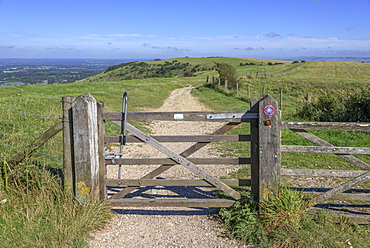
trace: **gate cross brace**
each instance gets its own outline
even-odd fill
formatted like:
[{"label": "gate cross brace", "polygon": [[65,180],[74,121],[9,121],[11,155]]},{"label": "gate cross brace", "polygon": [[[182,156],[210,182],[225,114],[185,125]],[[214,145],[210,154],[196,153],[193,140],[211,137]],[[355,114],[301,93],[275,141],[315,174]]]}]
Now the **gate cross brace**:
[{"label": "gate cross brace", "polygon": [[[366,181],[370,180],[370,171],[358,177],[344,183],[330,190],[315,197],[315,202],[321,202],[325,201],[329,199],[333,196],[337,194],[345,191]],[[326,141],[303,129],[290,129],[293,131],[303,137],[321,146],[335,146],[330,143]],[[336,155],[353,164],[361,168],[366,169],[370,169],[370,165],[355,157],[351,155],[337,154]]]},{"label": "gate cross brace", "polygon": [[[186,150],[181,155],[171,150],[167,147],[163,145],[153,138],[128,123],[127,124],[127,130],[133,134],[138,138],[152,146],[158,150],[171,158],[174,162],[182,165],[201,177],[211,184],[223,191],[232,197],[237,200],[241,198],[240,194],[236,191],[218,179],[199,168],[194,164],[184,157],[187,156],[209,143],[198,143]],[[158,168],[156,173],[154,171],[143,177],[147,179],[149,175],[152,178],[168,169],[174,165],[163,165]],[[115,199],[120,198],[128,193],[121,191],[114,196]],[[195,150],[190,153],[190,150],[198,144],[202,144],[202,146]],[[130,187],[130,191],[134,190],[136,187]],[[223,130],[223,127],[215,132],[216,133],[221,130]],[[183,154],[188,150],[190,154]],[[225,128],[229,130],[232,128]],[[222,134],[227,131],[226,129]],[[115,122],[116,124],[120,123]]]}]

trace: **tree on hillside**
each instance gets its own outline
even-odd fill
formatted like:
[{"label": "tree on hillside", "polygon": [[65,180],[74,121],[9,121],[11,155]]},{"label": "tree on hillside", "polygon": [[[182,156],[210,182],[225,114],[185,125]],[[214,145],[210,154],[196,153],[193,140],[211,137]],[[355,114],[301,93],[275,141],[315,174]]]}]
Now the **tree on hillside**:
[{"label": "tree on hillside", "polygon": [[234,89],[236,89],[238,83],[239,84],[240,84],[240,80],[237,75],[236,70],[232,65],[224,62],[216,62],[216,70],[219,74],[220,79],[222,83],[225,83],[226,79],[227,80],[229,88]]}]

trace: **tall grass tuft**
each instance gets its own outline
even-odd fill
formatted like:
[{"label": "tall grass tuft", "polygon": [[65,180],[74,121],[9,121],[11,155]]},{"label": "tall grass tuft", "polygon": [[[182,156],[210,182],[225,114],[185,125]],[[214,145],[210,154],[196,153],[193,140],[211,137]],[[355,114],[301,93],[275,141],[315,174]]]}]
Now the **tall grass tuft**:
[{"label": "tall grass tuft", "polygon": [[[24,164],[12,170],[8,170],[1,182],[0,189],[0,247],[87,247],[88,233],[93,230],[102,228],[109,219],[111,215],[110,207],[95,201],[83,206],[75,200],[73,196],[68,194],[63,191],[60,178],[51,172],[46,167],[42,167],[35,165]],[[6,168],[6,162],[2,163]]]},{"label": "tall grass tuft", "polygon": [[323,212],[317,215],[308,214],[307,210],[312,203],[304,198],[302,192],[295,191],[291,190],[284,185],[280,185],[279,196],[277,197],[271,195],[266,201],[258,205],[252,198],[247,198],[235,203],[231,208],[222,208],[218,214],[221,220],[222,225],[227,231],[227,237],[234,239],[240,239],[243,243],[260,247],[290,247],[292,248],[303,247],[369,247],[368,235],[370,234],[370,225],[361,226],[349,223],[343,218],[338,222],[332,217]]},{"label": "tall grass tuft", "polygon": [[305,217],[307,208],[310,206],[310,202],[306,200],[301,192],[288,189],[285,185],[280,185],[278,197],[271,194],[268,196],[268,200],[261,203],[260,206],[260,217],[267,232],[271,232],[279,228],[299,228],[301,224],[302,219]]}]

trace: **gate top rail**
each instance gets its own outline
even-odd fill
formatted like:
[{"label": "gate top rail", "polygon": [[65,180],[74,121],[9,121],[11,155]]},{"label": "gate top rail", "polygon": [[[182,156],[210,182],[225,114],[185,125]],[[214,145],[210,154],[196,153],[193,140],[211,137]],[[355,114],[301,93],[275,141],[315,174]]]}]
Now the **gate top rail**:
[{"label": "gate top rail", "polygon": [[[249,122],[253,119],[258,118],[258,113],[251,113],[250,111],[242,110],[237,111],[188,111],[166,112],[127,112],[127,120],[142,120],[153,121],[157,120],[162,121],[198,121],[221,122]],[[112,112],[103,114],[103,119],[107,120],[118,121],[122,120],[122,112]]]},{"label": "gate top rail", "polygon": [[368,122],[309,122],[289,121],[283,121],[282,124],[282,128],[287,129],[300,129],[321,130],[327,130],[348,131],[362,131],[369,132],[370,130],[370,123]]}]

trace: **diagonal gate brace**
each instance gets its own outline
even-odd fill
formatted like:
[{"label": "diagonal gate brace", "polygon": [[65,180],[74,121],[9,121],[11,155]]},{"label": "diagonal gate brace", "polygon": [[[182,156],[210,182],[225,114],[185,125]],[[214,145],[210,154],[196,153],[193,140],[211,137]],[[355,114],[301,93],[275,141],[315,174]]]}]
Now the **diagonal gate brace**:
[{"label": "diagonal gate brace", "polygon": [[199,168],[194,164],[184,157],[173,151],[167,147],[163,145],[153,138],[135,127],[128,123],[127,124],[127,130],[138,138],[155,148],[169,157],[177,163],[182,165],[201,177],[209,183],[223,191],[233,198],[237,200],[241,199],[241,195],[236,191],[215,177],[211,175]]},{"label": "diagonal gate brace", "polygon": [[[150,172],[141,178],[142,179],[152,179],[169,169],[177,163],[172,163],[174,164],[163,164],[154,170]],[[184,157],[187,157],[194,153],[203,147],[210,143],[211,142],[198,142],[182,152],[182,153],[179,154]],[[212,135],[219,135],[223,134],[241,124],[240,122],[230,122],[225,125],[214,132],[213,131]],[[125,196],[130,193],[139,187],[129,186],[114,194],[113,199],[119,199]],[[113,121],[116,125],[121,125],[121,123],[117,121]]]}]

